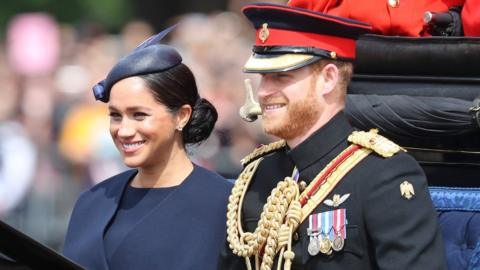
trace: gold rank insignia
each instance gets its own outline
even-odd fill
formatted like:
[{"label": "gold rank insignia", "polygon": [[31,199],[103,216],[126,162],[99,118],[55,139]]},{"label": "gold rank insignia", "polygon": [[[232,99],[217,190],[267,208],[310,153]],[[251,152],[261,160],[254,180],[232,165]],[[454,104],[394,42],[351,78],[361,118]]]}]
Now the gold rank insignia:
[{"label": "gold rank insignia", "polygon": [[268,25],[269,24],[265,23],[262,26],[262,28],[260,32],[259,33],[259,38],[262,42],[263,43],[268,39],[270,32],[269,34]]},{"label": "gold rank insignia", "polygon": [[410,182],[406,181],[405,181],[400,184],[400,188],[401,196],[408,200],[410,200],[415,194],[413,185]]},{"label": "gold rank insignia", "polygon": [[372,150],[383,157],[390,157],[400,151],[407,151],[398,145],[386,138],[378,134],[378,129],[372,129],[368,132],[362,131],[355,131],[350,134],[348,138],[348,141]]}]

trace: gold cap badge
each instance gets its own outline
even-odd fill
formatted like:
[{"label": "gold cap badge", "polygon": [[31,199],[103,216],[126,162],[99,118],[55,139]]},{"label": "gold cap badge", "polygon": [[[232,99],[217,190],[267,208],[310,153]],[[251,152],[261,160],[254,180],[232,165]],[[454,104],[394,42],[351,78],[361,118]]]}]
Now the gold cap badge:
[{"label": "gold cap badge", "polygon": [[263,43],[268,39],[269,35],[268,24],[266,23],[265,22],[262,26],[262,28],[259,33],[259,38],[262,42]]},{"label": "gold cap badge", "polygon": [[415,194],[413,185],[409,182],[407,181],[405,181],[400,184],[400,190],[402,197],[403,197],[408,200],[410,200]]}]

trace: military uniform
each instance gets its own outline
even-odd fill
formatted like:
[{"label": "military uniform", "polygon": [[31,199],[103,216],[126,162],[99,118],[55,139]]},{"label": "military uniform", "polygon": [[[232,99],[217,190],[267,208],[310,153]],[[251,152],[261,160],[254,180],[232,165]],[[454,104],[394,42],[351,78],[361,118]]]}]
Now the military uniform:
[{"label": "military uniform", "polygon": [[[265,120],[271,123],[291,112],[289,105],[295,103],[294,94],[304,95],[307,89],[300,88],[298,81],[308,78],[315,83],[316,106],[324,106],[323,111],[317,116],[315,132],[297,132],[295,139],[306,138],[298,142],[289,138],[288,142],[296,145],[290,149],[283,140],[259,148],[242,160],[244,169],[236,181],[229,199],[227,214],[227,243],[220,257],[218,269],[226,270],[249,269],[317,270],[422,269],[446,269],[443,247],[434,209],[428,193],[426,179],[418,163],[397,145],[374,132],[354,131],[341,110],[344,101],[340,92],[347,90],[339,82],[344,75],[334,72],[332,65],[339,66],[355,59],[355,40],[361,35],[369,32],[371,26],[361,22],[294,7],[269,4],[252,4],[242,9],[257,31],[253,54],[244,66],[244,72],[275,74],[262,77],[262,83],[272,84],[259,89],[259,95],[267,107],[269,98],[275,99],[271,104],[281,103],[278,110],[264,112]],[[313,69],[306,71],[308,77],[295,77],[300,73],[290,72],[322,60],[324,64],[316,80]],[[251,113],[243,113],[248,120],[256,110],[252,101],[247,107]],[[283,81],[282,72],[290,79]],[[277,128],[293,127],[278,124]],[[306,97],[296,103],[306,102]]]},{"label": "military uniform", "polygon": [[[311,240],[308,234],[309,222],[305,220],[293,235],[292,243],[294,255],[292,269],[352,270],[385,269],[436,269],[446,269],[442,241],[437,225],[435,212],[427,190],[427,183],[422,170],[414,159],[406,153],[400,151],[391,157],[385,158],[375,153],[371,153],[346,174],[324,201],[317,206],[310,215],[326,213],[334,210],[345,209],[346,217],[346,235],[344,247],[339,251],[332,251],[330,255],[320,253],[312,256],[307,249]],[[350,144],[346,139],[354,130],[348,122],[343,113],[339,113],[324,126],[294,149],[290,149],[286,146],[264,156],[251,181],[242,206],[242,225],[245,230],[251,232],[256,228],[264,205],[273,188],[286,177],[291,175],[296,165],[300,173],[298,183],[304,181],[308,184],[324,167]],[[246,269],[245,260],[233,254],[227,244],[222,252],[218,269]],[[348,198],[335,207],[331,204],[327,205],[325,201],[332,200],[335,195]],[[405,181],[413,187],[414,194],[401,194],[401,186]]]}]

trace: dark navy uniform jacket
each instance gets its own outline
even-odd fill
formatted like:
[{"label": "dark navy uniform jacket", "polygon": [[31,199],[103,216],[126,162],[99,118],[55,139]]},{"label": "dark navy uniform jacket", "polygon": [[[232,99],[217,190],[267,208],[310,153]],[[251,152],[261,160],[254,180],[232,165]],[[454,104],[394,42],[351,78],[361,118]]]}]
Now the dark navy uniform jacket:
[{"label": "dark navy uniform jacket", "polygon": [[[228,196],[232,185],[220,176],[196,165],[193,171],[182,184],[173,191],[144,217],[136,225],[121,241],[125,248],[121,248],[113,255],[124,260],[123,269],[144,269],[148,270],[157,269],[179,270],[190,269],[215,269],[218,258],[218,253],[223,243],[226,227],[225,215]],[[104,243],[103,239],[105,230],[109,222],[117,210],[123,191],[138,170],[129,170],[104,181],[82,194],[76,204],[71,217],[64,248],[64,255],[88,269],[109,270],[105,256]]]},{"label": "dark navy uniform jacket", "polygon": [[[297,229],[298,237],[293,237],[293,250],[295,254],[292,270],[367,270],[371,269],[394,270],[439,270],[446,269],[443,245],[437,224],[436,214],[427,190],[427,182],[422,170],[414,159],[406,153],[400,152],[389,158],[384,158],[372,152],[349,172],[326,198],[331,199],[334,194],[342,195],[350,194],[349,198],[337,208],[346,208],[347,226],[347,236],[343,250],[327,255],[320,253],[312,257],[307,250],[309,239],[307,234],[308,218]],[[293,149],[284,148],[265,157],[259,166],[253,178],[243,204],[243,228],[252,233],[256,227],[262,208],[271,192],[278,182],[291,175],[295,164],[300,172],[299,181],[310,182],[326,165],[348,146],[347,137],[353,130],[343,113],[339,113],[323,127],[306,140]],[[218,269],[246,269],[244,259],[236,256],[230,250],[227,243],[221,253]],[[415,196],[409,200],[401,196],[400,185],[404,180],[410,182],[414,186]],[[334,210],[331,206],[322,203],[311,213],[319,213]]]}]

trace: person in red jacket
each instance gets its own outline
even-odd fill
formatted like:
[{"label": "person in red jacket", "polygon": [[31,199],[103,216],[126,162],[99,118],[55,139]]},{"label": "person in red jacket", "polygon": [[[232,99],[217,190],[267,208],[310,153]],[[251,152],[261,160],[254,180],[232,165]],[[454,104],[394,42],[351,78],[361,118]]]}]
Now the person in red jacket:
[{"label": "person in red jacket", "polygon": [[[372,25],[374,33],[385,35],[412,36],[416,37],[433,35],[429,24],[424,22],[424,16],[426,12],[439,13],[446,13],[455,6],[459,8],[450,11],[450,16],[452,19],[452,24],[461,24],[464,36],[480,36],[480,0],[371,0],[359,2],[355,0],[320,0],[316,1],[302,0],[290,0],[288,4],[289,6],[313,10],[328,14],[367,22]],[[459,31],[445,35],[461,35],[462,31]],[[458,23],[455,17],[459,15]]]}]

